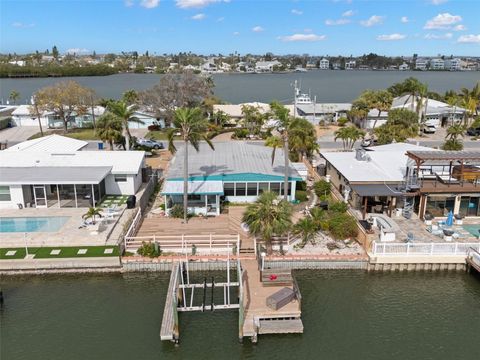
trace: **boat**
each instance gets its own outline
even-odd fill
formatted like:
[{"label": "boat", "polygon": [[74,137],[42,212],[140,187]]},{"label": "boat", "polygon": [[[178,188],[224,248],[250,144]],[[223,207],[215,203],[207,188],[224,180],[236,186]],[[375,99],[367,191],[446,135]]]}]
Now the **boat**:
[{"label": "boat", "polygon": [[297,105],[302,104],[312,104],[312,101],[309,95],[307,94],[301,94],[297,96],[296,101]]}]

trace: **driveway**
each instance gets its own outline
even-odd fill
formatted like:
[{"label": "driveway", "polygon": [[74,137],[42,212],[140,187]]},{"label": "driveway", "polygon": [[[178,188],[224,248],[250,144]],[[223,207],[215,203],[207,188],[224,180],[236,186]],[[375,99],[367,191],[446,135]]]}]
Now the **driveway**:
[{"label": "driveway", "polygon": [[11,146],[21,142],[26,141],[30,137],[39,132],[39,128],[35,126],[28,126],[22,127],[16,126],[18,127],[7,128],[0,131],[0,142],[4,143],[4,142],[8,141],[8,146]]}]

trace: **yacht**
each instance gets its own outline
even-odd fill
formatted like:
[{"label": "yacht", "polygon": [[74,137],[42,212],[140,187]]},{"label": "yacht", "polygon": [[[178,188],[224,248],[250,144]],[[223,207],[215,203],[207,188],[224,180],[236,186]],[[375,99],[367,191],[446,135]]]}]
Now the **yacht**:
[{"label": "yacht", "polygon": [[309,95],[307,94],[301,94],[297,96],[296,101],[297,104],[312,104],[312,101]]}]

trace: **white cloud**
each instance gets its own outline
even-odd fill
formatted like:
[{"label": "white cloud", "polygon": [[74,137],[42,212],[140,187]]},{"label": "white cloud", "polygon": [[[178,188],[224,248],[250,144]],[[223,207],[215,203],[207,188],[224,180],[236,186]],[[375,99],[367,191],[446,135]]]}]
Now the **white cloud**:
[{"label": "white cloud", "polygon": [[424,36],[425,39],[430,40],[447,40],[452,38],[453,36],[453,34],[452,33],[438,34],[431,34],[429,33]]},{"label": "white cloud", "polygon": [[231,1],[229,0],[176,0],[176,6],[183,9],[194,8],[202,8],[214,3],[218,3],[223,2],[227,3]]},{"label": "white cloud", "polygon": [[240,32],[236,31],[232,33],[234,34],[232,35],[236,36],[240,35]]},{"label": "white cloud", "polygon": [[133,0],[124,0],[124,4],[126,7],[130,7],[134,5],[134,4]]},{"label": "white cloud", "polygon": [[263,32],[264,30],[264,28],[260,26],[256,26],[252,28],[252,31],[255,32]]},{"label": "white cloud", "polygon": [[158,6],[160,2],[160,0],[141,0],[140,2],[140,6],[141,6],[148,9],[154,8]]},{"label": "white cloud", "polygon": [[373,15],[368,19],[360,22],[361,25],[366,27],[370,27],[375,25],[382,24],[384,19],[384,17],[383,16]]},{"label": "white cloud", "polygon": [[197,14],[192,16],[191,19],[194,20],[203,20],[205,18],[205,14],[201,13],[199,13]]},{"label": "white cloud", "polygon": [[430,0],[430,3],[433,5],[439,5],[447,2],[449,0]]},{"label": "white cloud", "polygon": [[350,23],[350,21],[351,20],[342,18],[343,19],[334,20],[328,19],[325,21],[325,25],[332,26],[340,25],[344,25]]},{"label": "white cloud", "polygon": [[296,9],[292,9],[291,12],[292,14],[297,15],[302,15],[303,13],[303,11],[301,10]]},{"label": "white cloud", "polygon": [[424,27],[424,29],[448,29],[452,27],[453,25],[458,23],[462,21],[462,17],[458,15],[452,15],[449,13],[442,13],[427,21],[427,22]]},{"label": "white cloud", "polygon": [[347,10],[349,11],[345,11],[342,15],[342,17],[350,17],[354,15],[354,11],[352,10]]},{"label": "white cloud", "polygon": [[376,39],[380,41],[395,41],[402,40],[406,38],[406,35],[397,33],[393,33],[395,34],[381,35],[377,36],[377,38]]},{"label": "white cloud", "polygon": [[460,36],[457,40],[457,42],[462,43],[475,43],[480,44],[480,34],[476,35],[472,34],[468,35],[464,35]]},{"label": "white cloud", "polygon": [[409,21],[408,17],[406,16],[402,16],[404,17],[401,17],[400,21],[403,23],[408,23]]},{"label": "white cloud", "polygon": [[458,24],[460,25],[456,25],[453,29],[455,31],[464,31],[468,29],[462,24]]},{"label": "white cloud", "polygon": [[17,22],[13,22],[12,25],[13,27],[18,28],[31,28],[35,26],[35,24],[33,23],[27,23]]},{"label": "white cloud", "polygon": [[324,40],[326,37],[325,35],[307,34],[302,34],[298,33],[300,34],[295,34],[288,36],[282,36],[278,38],[280,40],[286,42],[297,42],[301,41],[312,42]]},{"label": "white cloud", "polygon": [[87,54],[91,53],[91,51],[87,49],[83,48],[70,48],[65,51],[66,54],[75,54],[79,55],[83,54]]}]

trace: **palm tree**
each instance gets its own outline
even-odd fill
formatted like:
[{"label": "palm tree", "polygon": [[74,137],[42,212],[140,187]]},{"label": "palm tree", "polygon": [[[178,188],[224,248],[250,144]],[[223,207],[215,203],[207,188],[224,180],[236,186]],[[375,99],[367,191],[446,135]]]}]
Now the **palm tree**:
[{"label": "palm tree", "polygon": [[102,141],[105,141],[109,143],[110,150],[114,150],[114,143],[120,139],[122,135],[122,122],[115,116],[111,113],[107,112],[98,119],[97,126],[95,131]]},{"label": "palm tree", "polygon": [[143,121],[134,116],[134,114],[138,107],[135,105],[129,106],[123,101],[112,101],[114,102],[109,102],[108,106],[108,110],[118,118],[122,123],[123,131],[122,129],[122,134],[125,138],[126,150],[130,150],[130,145],[132,137],[129,128],[129,122],[133,122],[141,124],[145,124]]},{"label": "palm tree", "polygon": [[365,134],[365,132],[359,129],[356,126],[352,125],[350,126],[341,128],[334,132],[335,138],[334,136],[334,141],[341,139],[343,143],[344,150],[349,150],[353,149],[355,142],[362,138]]},{"label": "palm tree", "polygon": [[273,236],[283,236],[290,230],[292,223],[291,219],[293,210],[291,204],[284,200],[278,200],[276,193],[268,192],[263,192],[255,202],[248,205],[243,215],[242,220],[249,228],[249,232],[253,235],[262,239],[266,245],[268,254],[272,254],[272,240]]},{"label": "palm tree", "polygon": [[290,158],[294,161],[301,161],[302,157],[311,158],[315,152],[319,153],[319,146],[317,142],[317,134],[315,128],[308,120],[301,118],[295,118],[291,123],[290,129],[289,140]]},{"label": "palm tree", "polygon": [[171,153],[175,154],[177,150],[174,143],[174,135],[179,132],[184,144],[184,172],[183,177],[184,183],[183,198],[184,222],[186,223],[188,219],[188,148],[190,144],[198,152],[200,149],[200,141],[204,139],[213,151],[214,147],[210,140],[207,138],[206,133],[208,126],[208,120],[204,119],[202,113],[202,109],[198,108],[179,108],[174,113],[174,118],[172,124],[175,127],[168,130],[168,148]]},{"label": "palm tree", "polygon": [[315,222],[312,218],[305,218],[298,221],[293,227],[293,233],[296,235],[301,237],[302,241],[301,245],[302,249],[308,242],[314,242],[315,236],[318,232],[319,228]]},{"label": "palm tree", "polygon": [[390,110],[392,105],[393,99],[392,95],[386,90],[379,90],[375,91],[369,91],[369,95],[367,97],[367,102],[370,109],[374,109],[378,110],[378,115],[374,122],[373,129],[376,127],[377,122],[381,115],[381,113]]},{"label": "palm tree", "polygon": [[447,92],[445,99],[448,104],[452,107],[453,107],[453,113],[451,117],[452,126],[454,124],[454,120],[456,115],[457,106],[459,105],[459,98],[457,94],[455,92],[451,91],[452,92]]},{"label": "palm tree", "polygon": [[446,140],[442,147],[445,150],[462,150],[463,148],[463,143],[461,139],[459,139],[464,137],[465,128],[463,125],[459,124],[455,124],[455,125],[450,126],[447,130]]},{"label": "palm tree", "polygon": [[[270,104],[270,107],[277,122],[276,125],[276,130],[279,132],[284,154],[284,183],[283,190],[284,200],[288,201],[289,172],[289,134],[291,123],[293,119],[290,115],[288,109],[278,102],[275,101]],[[273,165],[277,146],[278,142],[273,144],[272,159],[272,165]]]},{"label": "palm tree", "polygon": [[102,217],[101,211],[103,211],[100,208],[90,207],[88,210],[82,217],[84,220],[89,219],[91,218],[93,223],[94,225],[96,221],[96,217]]},{"label": "palm tree", "polygon": [[19,99],[20,95],[20,93],[18,91],[14,90],[13,89],[10,93],[9,98],[13,103],[15,105],[17,100]]}]

